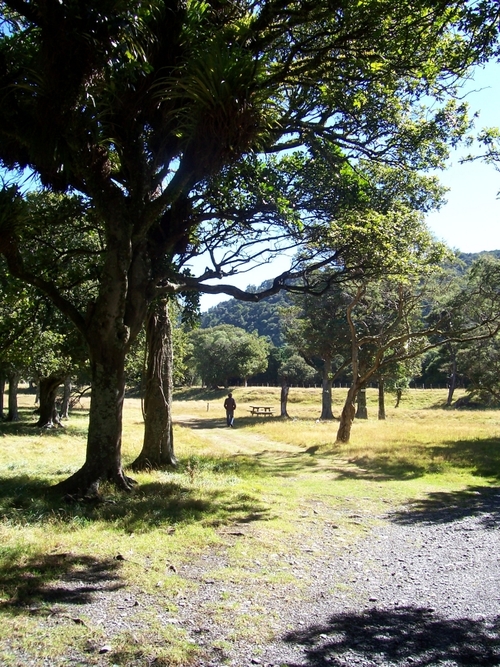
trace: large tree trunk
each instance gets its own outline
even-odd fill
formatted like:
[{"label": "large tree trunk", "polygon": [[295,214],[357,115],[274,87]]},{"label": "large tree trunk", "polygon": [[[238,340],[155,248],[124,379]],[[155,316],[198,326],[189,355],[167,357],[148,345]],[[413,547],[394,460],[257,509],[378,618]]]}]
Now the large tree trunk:
[{"label": "large tree trunk", "polygon": [[288,398],[289,388],[287,381],[283,380],[282,384],[280,400],[280,417],[290,418],[287,411],[287,402]]},{"label": "large tree trunk", "polygon": [[131,490],[134,481],[125,476],[121,465],[122,417],[125,386],[124,379],[124,352],[115,351],[115,355],[102,355],[100,359],[91,361],[92,387],[86,455],[84,466],[68,478],[54,487],[58,491],[74,496],[96,496],[101,482],[110,481],[123,490]]},{"label": "large tree trunk", "polygon": [[350,439],[351,430],[355,415],[356,410],[355,405],[357,395],[360,388],[360,384],[356,382],[353,382],[350,387],[341,413],[339,428],[338,428],[336,441],[342,443],[348,443]]},{"label": "large tree trunk", "polygon": [[145,470],[162,467],[166,465],[177,466],[177,460],[174,454],[174,446],[172,416],[173,384],[172,374],[173,362],[172,330],[169,315],[168,300],[164,299],[156,302],[147,323],[146,342],[148,354],[146,384],[144,403],[145,425],[144,439],[142,451],[132,465],[133,470]]},{"label": "large tree trunk", "polygon": [[19,375],[16,371],[8,372],[9,391],[8,389],[8,406],[7,421],[14,422],[19,421],[19,417],[17,397],[18,391]]},{"label": "large tree trunk", "polygon": [[96,302],[89,306],[82,331],[85,335],[88,344],[92,379],[86,458],[82,468],[56,486],[55,490],[73,496],[95,496],[102,482],[109,481],[122,490],[131,491],[135,482],[124,474],[121,461],[123,407],[125,388],[125,359],[130,346],[143,324],[147,308],[150,273],[145,247],[131,245],[125,217],[117,210],[117,218],[111,235],[105,264],[102,270],[99,294]]},{"label": "large tree trunk", "polygon": [[334,416],[332,410],[332,362],[331,358],[327,358],[324,360],[322,384],[322,410],[320,418],[322,420],[333,420]]},{"label": "large tree trunk", "polygon": [[50,428],[54,426],[62,426],[56,404],[57,392],[60,385],[64,378],[60,373],[56,373],[49,376],[40,378],[39,386],[40,391],[39,419],[36,425],[45,428]]},{"label": "large tree trunk", "polygon": [[368,419],[367,405],[366,398],[366,387],[362,386],[359,390],[357,398],[357,408],[355,416],[358,419]]},{"label": "large tree trunk", "polygon": [[72,385],[70,376],[66,376],[64,380],[64,388],[62,401],[61,408],[61,419],[68,420],[69,418],[70,401],[71,395]]},{"label": "large tree trunk", "polygon": [[357,336],[352,317],[352,311],[364,292],[364,287],[362,286],[358,289],[356,297],[349,305],[347,309],[347,318],[351,334],[351,363],[353,380],[350,387],[341,413],[340,420],[336,441],[342,443],[347,443],[350,439],[351,430],[356,410],[355,405],[358,392],[363,385],[359,377],[359,348]]},{"label": "large tree trunk", "polygon": [[378,420],[386,420],[385,401],[385,386],[384,379],[380,378],[378,382]]}]

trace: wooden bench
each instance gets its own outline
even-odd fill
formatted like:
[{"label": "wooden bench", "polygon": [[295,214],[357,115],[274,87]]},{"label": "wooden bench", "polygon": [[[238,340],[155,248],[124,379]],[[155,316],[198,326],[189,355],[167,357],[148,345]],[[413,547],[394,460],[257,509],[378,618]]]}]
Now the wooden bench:
[{"label": "wooden bench", "polygon": [[250,406],[250,409],[251,415],[258,416],[274,416],[274,412],[272,406]]}]

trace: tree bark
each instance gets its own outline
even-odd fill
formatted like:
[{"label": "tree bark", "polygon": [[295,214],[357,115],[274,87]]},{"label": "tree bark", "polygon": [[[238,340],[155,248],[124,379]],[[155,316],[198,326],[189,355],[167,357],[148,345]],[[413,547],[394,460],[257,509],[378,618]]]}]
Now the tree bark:
[{"label": "tree bark", "polygon": [[147,470],[160,468],[167,465],[176,466],[177,462],[174,452],[174,445],[172,415],[173,385],[173,357],[172,330],[167,299],[163,299],[156,302],[147,323],[146,336],[146,342],[148,354],[145,396],[144,400],[145,430],[142,451],[132,465],[133,470]]},{"label": "tree bark", "polygon": [[378,420],[386,420],[385,401],[385,386],[384,379],[380,378],[378,382]]},{"label": "tree bark", "polygon": [[9,385],[8,396],[8,406],[7,421],[11,422],[15,422],[19,421],[18,403],[17,398],[18,391],[19,375],[16,371],[8,372],[8,381]]},{"label": "tree bark", "polygon": [[92,389],[85,465],[71,476],[54,487],[56,491],[75,496],[93,497],[97,495],[101,482],[110,481],[123,490],[131,491],[134,481],[124,475],[121,462],[122,418],[125,386],[124,377],[124,354],[119,354],[117,350],[115,355],[104,356],[91,362],[92,380]]},{"label": "tree bark", "polygon": [[333,420],[334,416],[332,410],[332,361],[330,357],[324,359],[322,386],[322,410],[320,418],[322,420]]},{"label": "tree bark", "polygon": [[283,380],[282,384],[280,400],[280,416],[282,417],[289,418],[289,415],[287,411],[287,402],[288,398],[289,388],[287,381]]},{"label": "tree bark", "polygon": [[350,439],[351,430],[356,411],[355,404],[358,392],[363,385],[359,377],[359,348],[357,336],[352,317],[352,312],[354,308],[364,292],[364,287],[359,287],[356,296],[348,306],[346,313],[351,335],[351,363],[353,380],[347,394],[343,409],[341,413],[339,428],[338,428],[336,441],[342,443],[348,443]]},{"label": "tree bark", "polygon": [[356,411],[355,406],[356,399],[360,386],[358,382],[353,382],[350,387],[341,413],[339,427],[337,433],[336,441],[340,443],[348,443],[350,439],[351,430]]},{"label": "tree bark", "polygon": [[64,380],[64,389],[62,402],[61,409],[61,419],[67,420],[69,419],[69,415],[70,401],[72,385],[70,376],[66,376]]},{"label": "tree bark", "polygon": [[362,386],[364,387],[360,387],[357,398],[357,410],[355,416],[358,419],[368,419],[367,405],[366,398],[366,387]]},{"label": "tree bark", "polygon": [[65,376],[59,373],[55,373],[49,376],[40,378],[39,386],[40,390],[39,419],[36,426],[44,428],[50,428],[54,426],[62,426],[56,405],[57,391]]}]

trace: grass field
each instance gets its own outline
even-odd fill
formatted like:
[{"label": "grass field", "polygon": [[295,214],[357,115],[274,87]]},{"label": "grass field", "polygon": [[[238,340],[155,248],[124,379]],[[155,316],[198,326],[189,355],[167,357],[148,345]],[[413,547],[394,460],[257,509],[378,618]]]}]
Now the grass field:
[{"label": "grass field", "polygon": [[[387,421],[377,421],[376,390],[368,390],[369,420],[354,423],[350,444],[335,445],[337,422],[320,422],[320,389],[291,389],[288,409],[291,419],[251,417],[250,404],[271,405],[279,412],[279,388],[238,388],[233,391],[237,404],[235,429],[225,428],[224,391],[177,390],[174,410],[176,452],[180,462],[178,469],[137,475],[138,489],[128,497],[104,486],[102,503],[66,503],[46,491],[83,464],[87,423],[87,404],[74,412],[65,429],[44,432],[34,427],[33,395],[21,394],[21,422],[0,424],[0,664],[9,667],[16,665],[188,665],[200,649],[190,636],[174,623],[158,622],[161,614],[175,616],[179,603],[193,593],[193,581],[182,575],[184,565],[209,563],[211,555],[223,549],[229,564],[223,575],[244,583],[249,575],[248,562],[269,563],[272,558],[291,558],[316,540],[314,523],[333,516],[342,543],[363,539],[361,528],[347,517],[354,511],[372,515],[409,502],[431,503],[436,497],[451,504],[481,488],[498,485],[500,477],[500,410],[464,411],[443,409],[445,390],[409,390],[397,410],[388,396]],[[92,611],[92,601],[100,596],[110,618],[111,601],[141,595],[150,601],[138,614],[133,633],[129,627],[112,625]],[[143,429],[140,400],[126,398],[123,443],[124,463],[131,463],[141,449]],[[305,585],[306,580],[276,574],[262,566],[259,582],[261,596],[271,581],[274,589]],[[229,545],[226,531],[244,530],[246,538]],[[334,414],[339,413],[346,390],[334,390]],[[211,613],[230,614],[229,602],[221,600]],[[249,631],[243,623],[234,628],[235,637]],[[259,623],[254,619],[251,632],[259,632]],[[128,592],[117,599],[117,590]]]}]

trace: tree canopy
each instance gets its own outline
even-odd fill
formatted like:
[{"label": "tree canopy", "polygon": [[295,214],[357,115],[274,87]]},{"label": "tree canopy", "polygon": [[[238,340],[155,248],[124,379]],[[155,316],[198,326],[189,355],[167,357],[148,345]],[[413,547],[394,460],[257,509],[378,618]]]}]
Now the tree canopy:
[{"label": "tree canopy", "polygon": [[266,339],[231,325],[220,325],[212,328],[195,330],[192,335],[194,361],[203,383],[210,386],[228,386],[231,380],[235,381],[246,380],[251,377],[266,370],[268,362],[268,356],[269,348]]}]

